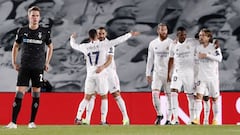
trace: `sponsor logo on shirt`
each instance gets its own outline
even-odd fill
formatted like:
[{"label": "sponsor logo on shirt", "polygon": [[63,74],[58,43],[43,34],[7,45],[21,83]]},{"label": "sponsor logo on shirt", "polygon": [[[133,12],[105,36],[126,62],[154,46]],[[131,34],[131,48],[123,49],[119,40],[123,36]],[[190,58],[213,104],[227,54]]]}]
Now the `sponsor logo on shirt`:
[{"label": "sponsor logo on shirt", "polygon": [[31,43],[38,44],[42,44],[44,42],[42,40],[30,39],[28,39],[24,38],[23,41],[25,43]]}]

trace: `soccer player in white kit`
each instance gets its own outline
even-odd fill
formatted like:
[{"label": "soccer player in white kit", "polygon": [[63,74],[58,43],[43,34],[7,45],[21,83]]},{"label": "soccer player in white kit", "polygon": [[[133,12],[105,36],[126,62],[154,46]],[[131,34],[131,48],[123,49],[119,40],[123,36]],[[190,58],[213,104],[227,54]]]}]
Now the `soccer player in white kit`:
[{"label": "soccer player in white kit", "polygon": [[189,121],[189,123],[193,120],[194,116],[194,86],[194,76],[195,66],[194,68],[195,63],[195,59],[196,47],[198,44],[197,40],[193,39],[187,38],[187,33],[185,28],[183,27],[178,27],[177,30],[177,41],[173,43],[170,45],[170,49],[169,56],[170,56],[168,68],[168,82],[171,82],[170,86],[171,90],[173,118],[172,124],[179,124],[178,117],[178,106],[179,108],[178,101],[178,92],[180,92],[183,86],[185,94],[187,95],[189,112],[191,121]]},{"label": "soccer player in white kit", "polygon": [[209,91],[209,96],[212,97],[213,103],[212,102],[213,113],[214,117],[212,123],[213,125],[217,125],[219,124],[216,118],[217,118],[219,110],[217,101],[220,94],[219,85],[219,74],[218,63],[222,61],[222,57],[221,50],[219,47],[216,49],[215,45],[212,44],[212,34],[210,30],[206,29],[202,29],[199,33],[199,41],[201,45],[197,47],[197,52],[198,62],[197,67],[198,71],[197,76],[197,80],[196,95],[195,106],[196,112],[194,120],[191,122],[194,124],[200,124],[200,114],[202,110],[202,103],[203,95],[207,89],[208,93]]},{"label": "soccer player in white kit", "polygon": [[[156,117],[155,123],[156,125],[160,125],[163,118],[163,115],[161,111],[160,104],[160,91],[163,86],[163,88],[167,96],[168,102],[168,116],[167,120],[165,124],[170,124],[171,119],[172,115],[171,108],[171,100],[170,93],[171,95],[169,83],[167,83],[167,73],[168,69],[169,53],[169,48],[170,44],[174,41],[172,39],[168,38],[168,32],[167,25],[162,23],[161,22],[158,26],[157,33],[158,33],[158,37],[150,42],[148,49],[148,55],[146,69],[146,77],[149,84],[151,84],[152,94],[152,99],[153,105],[157,114],[157,119]],[[153,75],[151,75],[152,70],[153,68]]]},{"label": "soccer player in white kit", "polygon": [[86,106],[91,98],[91,96],[97,92],[101,95],[107,95],[108,91],[107,74],[106,70],[103,70],[106,68],[105,63],[107,57],[106,56],[108,51],[110,47],[114,46],[123,42],[130,38],[131,36],[135,36],[139,34],[138,32],[131,32],[113,40],[111,40],[107,42],[100,42],[97,38],[97,31],[94,29],[90,29],[89,32],[90,43],[77,44],[75,40],[76,36],[76,34],[75,33],[71,35],[70,42],[71,47],[76,50],[83,52],[86,57],[87,65],[87,75],[85,83],[85,93],[84,98],[79,105],[77,115],[75,120],[76,124],[81,124],[82,122],[82,115],[84,111]]},{"label": "soccer player in white kit", "polygon": [[[118,106],[122,113],[123,119],[123,125],[129,125],[129,118],[127,112],[125,103],[123,99],[120,94],[120,82],[116,71],[116,67],[114,59],[114,47],[111,47],[108,52],[107,56],[107,60],[105,63],[106,67],[107,65],[106,71],[107,69],[108,83],[109,91],[115,99],[118,105]],[[91,115],[94,107],[95,97],[93,95],[87,107],[86,116],[86,124],[90,124]],[[103,27],[101,27],[97,29],[98,35],[98,39],[102,42],[108,42],[108,39],[106,38],[107,34],[107,32],[105,28]],[[100,109],[103,110],[103,108]],[[103,120],[100,121],[103,122]]]}]

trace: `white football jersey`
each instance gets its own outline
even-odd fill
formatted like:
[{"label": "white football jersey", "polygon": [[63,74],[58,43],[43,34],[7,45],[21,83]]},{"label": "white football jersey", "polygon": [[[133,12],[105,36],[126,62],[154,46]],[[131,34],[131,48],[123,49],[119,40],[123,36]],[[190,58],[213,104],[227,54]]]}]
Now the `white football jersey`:
[{"label": "white football jersey", "polygon": [[129,33],[127,34],[126,34],[113,40],[110,40],[106,42],[104,41],[101,42],[99,41],[90,42],[90,43],[77,44],[74,38],[71,38],[70,43],[71,47],[76,50],[83,52],[86,57],[87,65],[87,71],[88,75],[95,74],[97,67],[103,65],[106,61],[107,55],[109,48],[121,43],[125,41],[131,37],[131,34]]},{"label": "white football jersey", "polygon": [[222,57],[221,50],[220,48],[216,49],[214,44],[210,43],[207,47],[205,47],[202,45],[198,46],[197,49],[197,54],[202,53],[203,53],[207,54],[207,58],[202,59],[198,59],[198,80],[207,80],[218,79],[219,77],[219,70],[218,63],[222,61]]},{"label": "white football jersey", "polygon": [[115,47],[110,47],[112,48],[109,48],[107,56],[108,55],[112,55],[113,57],[111,64],[107,67],[107,69],[114,70],[116,70],[116,66],[114,57]]},{"label": "white football jersey", "polygon": [[169,57],[174,58],[174,68],[173,73],[187,73],[189,70],[192,71],[194,70],[195,61],[196,47],[197,45],[198,47],[199,43],[197,40],[188,38],[182,43],[178,42],[176,43],[172,43],[170,46],[170,48]]},{"label": "white football jersey", "polygon": [[159,74],[167,77],[168,68],[169,54],[169,49],[170,45],[173,41],[172,39],[168,38],[167,38],[164,40],[162,42],[158,36],[157,38],[153,40],[149,43],[148,52],[148,56],[146,68],[146,76],[151,76],[152,67],[154,71],[155,72]]},{"label": "white football jersey", "polygon": [[[113,57],[113,58],[110,64],[107,68],[109,70],[116,70],[116,66],[114,57],[115,51],[115,47],[113,46],[114,47],[110,47],[108,51],[107,56],[110,55],[114,56]],[[110,41],[106,38],[102,41],[100,42],[106,42]]]}]

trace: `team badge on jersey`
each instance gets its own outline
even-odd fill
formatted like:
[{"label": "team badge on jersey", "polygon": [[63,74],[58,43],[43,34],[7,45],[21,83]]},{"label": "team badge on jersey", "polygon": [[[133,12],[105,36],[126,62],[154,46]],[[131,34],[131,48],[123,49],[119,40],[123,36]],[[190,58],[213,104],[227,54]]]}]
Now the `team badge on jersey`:
[{"label": "team badge on jersey", "polygon": [[190,49],[189,45],[188,47],[187,45],[187,49]]},{"label": "team badge on jersey", "polygon": [[28,33],[24,33],[24,36],[28,37]]},{"label": "team badge on jersey", "polygon": [[167,47],[166,50],[169,50],[169,47]]},{"label": "team badge on jersey", "polygon": [[38,34],[38,38],[41,39],[42,37],[42,32],[39,32]]}]

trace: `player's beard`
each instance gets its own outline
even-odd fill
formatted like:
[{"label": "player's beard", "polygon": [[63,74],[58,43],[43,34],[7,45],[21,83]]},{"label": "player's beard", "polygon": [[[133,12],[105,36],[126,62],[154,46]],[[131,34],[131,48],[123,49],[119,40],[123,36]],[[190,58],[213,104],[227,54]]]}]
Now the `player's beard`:
[{"label": "player's beard", "polygon": [[100,41],[102,41],[106,38],[99,38]]},{"label": "player's beard", "polygon": [[159,35],[161,40],[165,40],[167,38],[167,34],[161,34]]}]

